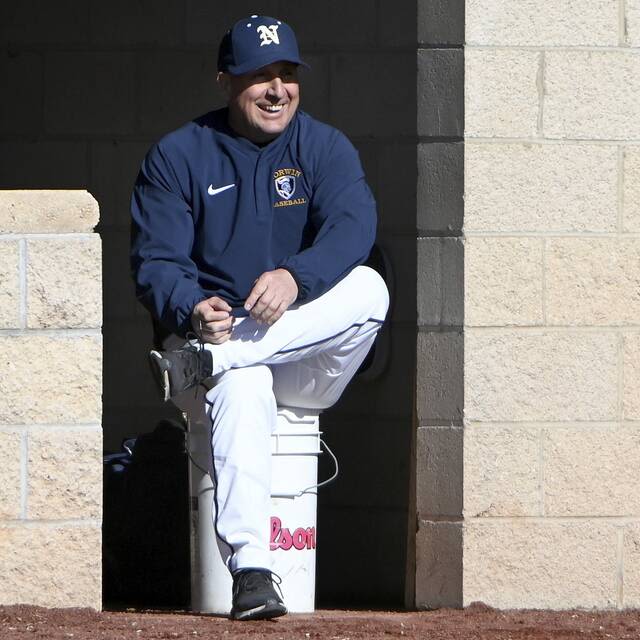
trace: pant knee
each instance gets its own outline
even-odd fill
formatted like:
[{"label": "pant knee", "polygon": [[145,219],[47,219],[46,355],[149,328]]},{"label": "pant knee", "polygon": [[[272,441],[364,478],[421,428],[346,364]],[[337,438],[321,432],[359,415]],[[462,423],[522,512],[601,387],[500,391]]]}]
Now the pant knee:
[{"label": "pant knee", "polygon": [[271,405],[275,405],[275,400],[273,394],[273,378],[270,368],[264,365],[227,370],[214,378],[214,385],[207,393],[206,397],[209,404],[214,406],[219,405],[234,405],[236,409],[244,407],[254,407],[258,405],[264,405],[271,410]]},{"label": "pant knee", "polygon": [[356,287],[359,295],[367,301],[371,308],[371,316],[376,319],[382,320],[386,315],[389,305],[389,292],[386,283],[380,274],[372,268],[363,265],[356,267],[353,272]]}]

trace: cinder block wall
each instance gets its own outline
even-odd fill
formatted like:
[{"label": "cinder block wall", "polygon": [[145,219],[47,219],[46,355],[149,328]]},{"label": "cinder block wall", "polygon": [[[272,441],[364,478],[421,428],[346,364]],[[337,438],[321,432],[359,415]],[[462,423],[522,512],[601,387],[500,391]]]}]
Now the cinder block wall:
[{"label": "cinder block wall", "polygon": [[500,607],[640,607],[640,386],[640,55],[640,1],[601,0],[540,3],[529,0],[466,0],[465,239],[465,373],[463,602],[481,601]]},{"label": "cinder block wall", "polygon": [[91,232],[98,221],[98,205],[88,193],[77,191],[0,191],[0,600],[1,604],[29,603],[47,606],[82,606],[101,608],[102,432],[101,428],[102,388],[102,298],[100,237]]}]

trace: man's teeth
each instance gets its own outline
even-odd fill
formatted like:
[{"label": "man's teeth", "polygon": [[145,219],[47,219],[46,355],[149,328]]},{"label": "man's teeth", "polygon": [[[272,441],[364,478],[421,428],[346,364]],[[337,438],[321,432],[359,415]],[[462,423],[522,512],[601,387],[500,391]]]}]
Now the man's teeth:
[{"label": "man's teeth", "polygon": [[261,106],[260,108],[266,111],[274,113],[281,111],[284,105],[264,105],[266,106]]}]

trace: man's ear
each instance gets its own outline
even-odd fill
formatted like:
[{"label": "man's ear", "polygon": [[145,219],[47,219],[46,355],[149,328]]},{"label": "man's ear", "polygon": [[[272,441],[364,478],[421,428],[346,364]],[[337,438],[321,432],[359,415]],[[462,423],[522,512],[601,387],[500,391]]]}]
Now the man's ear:
[{"label": "man's ear", "polygon": [[216,75],[216,80],[220,89],[227,98],[230,96],[230,79],[229,74],[222,72],[218,72],[217,77]]}]

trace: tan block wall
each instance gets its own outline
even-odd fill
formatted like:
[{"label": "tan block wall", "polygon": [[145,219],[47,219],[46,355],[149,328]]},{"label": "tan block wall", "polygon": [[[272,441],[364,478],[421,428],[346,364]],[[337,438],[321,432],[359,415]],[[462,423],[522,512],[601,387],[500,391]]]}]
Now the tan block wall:
[{"label": "tan block wall", "polygon": [[101,425],[102,361],[102,290],[100,237],[91,232],[98,220],[98,205],[89,193],[81,191],[0,191],[0,450],[0,604],[26,603],[47,606],[84,606],[101,609],[102,434]]},{"label": "tan block wall", "polygon": [[640,43],[640,2],[560,0],[542,5],[536,0],[467,0],[465,66],[465,378],[462,600],[465,605],[478,600],[499,607],[637,607],[640,603],[640,499],[637,492],[640,476],[640,57],[634,47]]}]

